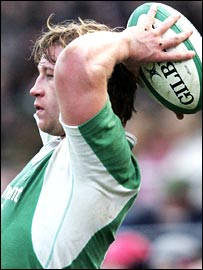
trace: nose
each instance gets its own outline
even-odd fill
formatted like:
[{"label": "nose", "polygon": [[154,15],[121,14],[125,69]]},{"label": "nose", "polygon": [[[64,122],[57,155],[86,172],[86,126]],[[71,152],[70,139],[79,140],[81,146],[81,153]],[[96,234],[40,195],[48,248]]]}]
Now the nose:
[{"label": "nose", "polygon": [[44,94],[44,90],[42,82],[41,82],[39,77],[38,77],[35,82],[33,86],[30,90],[30,95],[34,97],[41,96],[45,95]]}]

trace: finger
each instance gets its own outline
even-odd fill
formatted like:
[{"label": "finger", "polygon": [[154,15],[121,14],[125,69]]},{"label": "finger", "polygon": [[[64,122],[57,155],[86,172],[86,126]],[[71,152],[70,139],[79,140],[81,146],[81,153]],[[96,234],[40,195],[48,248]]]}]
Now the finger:
[{"label": "finger", "polygon": [[165,49],[175,47],[183,42],[187,39],[192,35],[193,31],[191,30],[192,31],[184,32],[180,33],[175,35],[176,36],[169,38],[171,39],[167,39],[163,40],[163,42],[159,44],[162,48],[163,49]]},{"label": "finger", "polygon": [[158,10],[157,4],[152,4],[147,14],[148,18],[153,19],[154,19],[155,16],[157,12],[157,8]]},{"label": "finger", "polygon": [[155,31],[158,35],[162,35],[163,34],[169,29],[178,21],[181,16],[180,12],[179,14],[178,12],[177,14],[169,16],[166,20],[155,29]]},{"label": "finger", "polygon": [[195,55],[195,51],[187,51],[181,52],[183,53],[176,51],[178,52],[168,52],[162,51],[164,52],[160,53],[158,61],[182,61],[192,59]]},{"label": "finger", "polygon": [[156,4],[152,4],[149,10],[145,19],[146,19],[145,24],[148,29],[150,29],[152,26],[153,25],[155,16],[157,12],[157,6]]}]

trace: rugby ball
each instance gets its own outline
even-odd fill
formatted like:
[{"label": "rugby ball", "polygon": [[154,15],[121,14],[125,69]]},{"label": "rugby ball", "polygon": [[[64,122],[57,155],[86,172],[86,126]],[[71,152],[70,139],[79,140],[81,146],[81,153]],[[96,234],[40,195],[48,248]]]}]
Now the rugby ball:
[{"label": "rugby ball", "polygon": [[[153,63],[141,66],[138,80],[138,84],[155,100],[169,109],[175,112],[185,114],[192,114],[197,112],[202,109],[202,38],[200,34],[191,22],[181,13],[181,18],[168,30],[164,33],[163,37],[170,37],[183,31],[193,30],[193,34],[186,40],[184,42],[173,48],[167,49],[173,51],[193,50],[197,53],[194,58],[189,60],[176,62],[161,62]],[[144,22],[146,15],[153,3],[145,3],[134,10],[130,16],[127,23],[127,27],[135,26],[140,23]],[[168,17],[178,11],[166,4],[156,3],[158,8],[156,13],[153,27],[156,27]]]}]

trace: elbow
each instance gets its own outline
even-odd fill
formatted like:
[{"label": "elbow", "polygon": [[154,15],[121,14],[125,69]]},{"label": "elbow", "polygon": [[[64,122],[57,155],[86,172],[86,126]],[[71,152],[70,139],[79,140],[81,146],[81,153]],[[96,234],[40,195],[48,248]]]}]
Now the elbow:
[{"label": "elbow", "polygon": [[84,65],[85,67],[85,62],[84,57],[81,52],[80,47],[72,46],[73,45],[68,45],[59,55],[55,65],[55,73],[56,77],[67,76],[71,76],[72,72],[74,74],[80,70]]},{"label": "elbow", "polygon": [[72,80],[77,80],[84,81],[88,84],[92,86],[94,85],[96,81],[104,77],[105,73],[102,66],[96,61],[96,57],[91,51],[89,46],[83,46],[82,43],[75,40],[68,45],[60,54],[56,62],[55,69],[55,77],[57,81],[65,79]]}]

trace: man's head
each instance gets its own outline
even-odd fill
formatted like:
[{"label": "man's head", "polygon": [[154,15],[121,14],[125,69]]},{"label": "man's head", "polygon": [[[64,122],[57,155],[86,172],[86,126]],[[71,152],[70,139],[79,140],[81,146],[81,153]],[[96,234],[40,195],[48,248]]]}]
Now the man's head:
[{"label": "man's head", "polygon": [[[38,126],[43,131],[53,135],[62,136],[64,132],[59,122],[59,110],[55,90],[53,74],[55,63],[60,52],[72,41],[78,37],[87,33],[90,33],[98,31],[120,31],[122,28],[115,28],[113,29],[103,24],[98,23],[93,20],[82,20],[82,19],[67,21],[55,25],[50,22],[51,16],[47,19],[47,28],[43,30],[41,34],[37,39],[32,50],[32,56],[38,67],[39,75],[34,86],[30,91],[31,95],[36,98],[35,105],[37,111],[37,115],[39,119]],[[130,119],[134,108],[134,101],[136,86],[136,81],[134,76],[121,64],[116,65],[112,75],[108,82],[108,92],[114,112],[119,116],[123,125],[125,125],[128,119]]]}]

